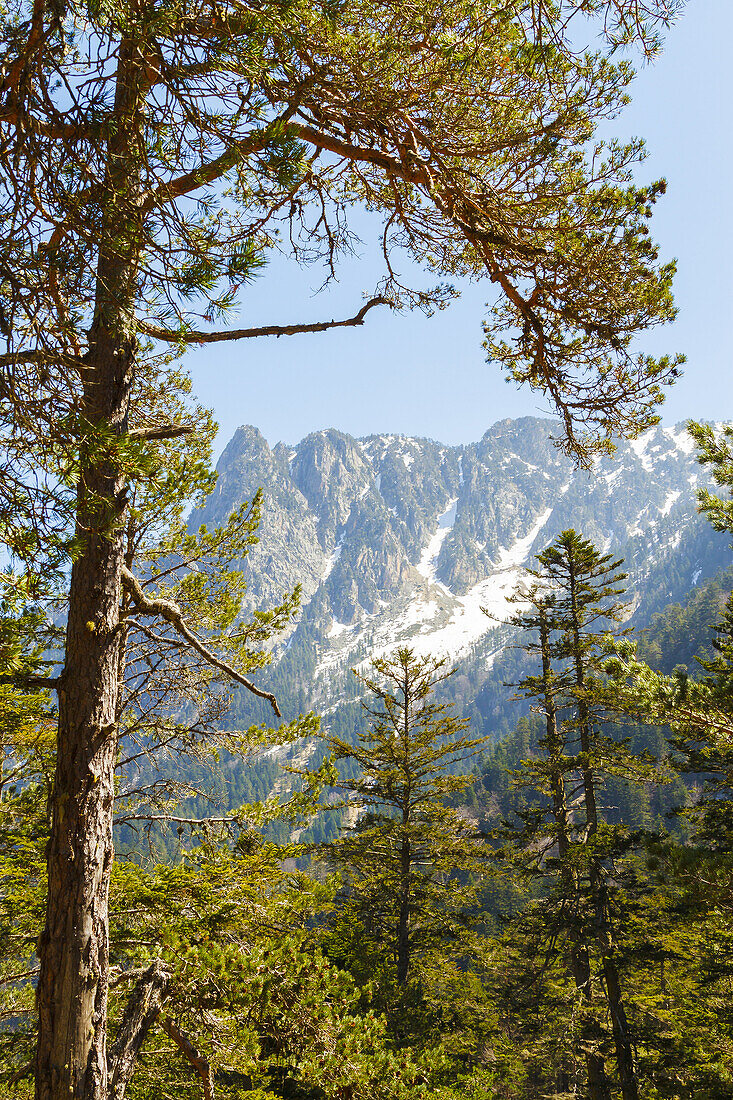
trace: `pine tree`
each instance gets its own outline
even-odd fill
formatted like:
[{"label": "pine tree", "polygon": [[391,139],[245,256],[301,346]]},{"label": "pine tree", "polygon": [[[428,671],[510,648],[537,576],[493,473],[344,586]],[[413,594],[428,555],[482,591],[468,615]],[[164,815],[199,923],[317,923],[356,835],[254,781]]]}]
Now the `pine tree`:
[{"label": "pine tree", "polygon": [[[58,565],[69,584],[65,650],[54,680],[59,718],[49,864],[48,921],[40,945],[38,1100],[103,1100],[106,1090],[107,902],[111,865],[122,602],[126,520],[131,484],[149,469],[148,443],[186,430],[182,423],[135,423],[141,374],[164,386],[161,359],[146,351],[153,340],[167,348],[359,326],[378,305],[436,307],[450,299],[455,276],[485,274],[504,301],[491,322],[488,349],[514,379],[538,388],[561,412],[566,447],[584,460],[616,434],[654,422],[662,385],[675,379],[676,363],[630,352],[636,332],[671,319],[673,265],[660,263],[646,221],[665,184],[632,185],[640,143],[595,145],[586,161],[580,149],[623,104],[632,69],[601,55],[578,56],[566,22],[576,12],[605,16],[609,49],[648,33],[681,6],[668,0],[573,0],[566,4],[477,5],[453,0],[436,8],[405,3],[271,1],[252,7],[234,0],[129,0],[111,5],[17,0],[0,19],[0,201],[5,227],[0,249],[0,331],[9,343],[0,358],[3,449],[0,520],[9,551],[41,572]],[[324,263],[330,279],[354,238],[347,214],[360,204],[382,219],[386,274],[367,301],[350,318],[217,328],[270,254],[286,252],[295,262]],[[389,255],[402,247],[437,276],[438,287],[403,287]],[[160,600],[154,612],[170,625]]]},{"label": "pine tree", "polygon": [[[713,902],[719,889],[724,898],[733,898],[728,857],[733,836],[733,627],[733,596],[727,597],[718,622],[709,624],[712,632],[709,655],[698,658],[697,665],[703,676],[681,664],[670,676],[654,670],[637,656],[635,647],[616,646],[616,656],[606,666],[614,675],[619,704],[649,721],[671,728],[677,766],[698,779],[702,785],[694,804],[684,812],[695,824],[697,845],[692,858],[685,860],[692,884],[697,877],[706,904]],[[699,493],[700,507],[716,530],[733,534],[733,430],[728,426],[718,429],[691,421],[687,427],[697,444],[700,462],[710,466],[715,482],[728,493],[726,497],[704,490]]]},{"label": "pine tree", "polygon": [[[171,366],[166,392],[147,395],[149,414],[162,418],[187,411],[196,421],[196,429],[150,445],[159,460],[132,489],[125,532],[125,573],[129,580],[120,608],[118,734],[115,764],[115,826],[127,828],[125,850],[146,834],[148,859],[156,847],[155,838],[177,830],[179,842],[169,845],[175,855],[192,842],[190,836],[208,828],[240,830],[248,812],[238,805],[212,806],[211,781],[220,752],[238,757],[242,766],[254,748],[277,737],[273,731],[231,729],[225,721],[235,679],[243,680],[270,660],[263,643],[295,613],[298,593],[286,593],[281,607],[242,616],[245,584],[240,566],[256,539],[260,496],[231,515],[220,528],[189,531],[185,516],[192,502],[202,502],[216,483],[210,463],[214,427],[210,415],[191,400],[188,378]],[[28,1027],[15,1027],[11,1042],[15,1072],[29,1073],[30,1066],[17,1063],[35,1029],[36,1013],[28,1006],[36,972],[32,959],[41,931],[47,884],[43,855],[49,836],[48,814],[54,759],[52,728],[57,713],[46,687],[60,633],[48,615],[64,605],[52,575],[42,587],[38,579],[6,575],[0,619],[0,714],[4,741],[0,772],[0,918],[9,957],[0,959],[0,969],[24,974],[19,984],[5,991]],[[116,1032],[108,1060],[113,1100],[120,1100],[137,1068],[137,1055],[155,1018],[131,1011],[137,1003],[159,1004],[164,988],[160,959],[138,950],[138,963],[120,988],[131,1009],[119,1012],[119,994],[113,996]],[[295,737],[313,728],[310,721],[283,724],[280,734]],[[156,606],[162,602],[170,621],[159,627]],[[195,796],[205,805],[201,815],[192,814],[191,801]],[[124,956],[129,967],[136,945],[133,937]],[[134,859],[143,858],[139,844]]]},{"label": "pine tree", "polygon": [[[726,1097],[732,1088],[730,1052],[733,1048],[733,1029],[726,1009],[733,966],[733,934],[729,914],[733,898],[733,867],[730,856],[733,841],[733,703],[731,695],[733,654],[733,598],[727,598],[709,646],[693,670],[681,664],[670,674],[661,673],[639,658],[635,645],[623,640],[616,644],[604,665],[616,707],[631,715],[657,725],[669,735],[669,766],[675,766],[693,788],[690,804],[677,806],[677,813],[693,827],[689,836],[670,836],[652,852],[660,903],[656,932],[660,954],[667,962],[663,991],[655,1011],[668,1030],[667,1050],[675,1051],[671,1068],[662,1054],[653,1070],[667,1085],[670,1095]],[[699,495],[701,508],[717,531],[733,533],[733,428],[689,423],[688,428],[697,443],[700,461],[710,466],[716,483],[727,492],[724,496],[703,489]],[[673,1065],[684,1065],[683,1085]]]}]

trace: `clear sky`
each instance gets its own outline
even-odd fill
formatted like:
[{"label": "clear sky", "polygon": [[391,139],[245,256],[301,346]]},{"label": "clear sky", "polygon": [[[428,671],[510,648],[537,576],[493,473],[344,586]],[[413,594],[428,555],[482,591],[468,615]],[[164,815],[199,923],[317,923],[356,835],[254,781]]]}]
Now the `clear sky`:
[{"label": "clear sky", "polygon": [[[358,436],[382,431],[427,436],[452,444],[476,440],[498,419],[545,412],[534,395],[506,383],[498,368],[485,364],[481,324],[492,289],[488,281],[466,286],[461,299],[429,320],[420,314],[394,315],[385,309],[373,309],[363,327],[281,339],[266,338],[203,348],[188,356],[197,395],[213,409],[220,425],[219,450],[241,423],[255,424],[270,442],[296,442],[313,430],[332,426]],[[686,12],[668,35],[664,55],[641,71],[631,89],[632,103],[611,128],[618,137],[644,136],[650,154],[638,172],[639,181],[667,177],[668,193],[658,204],[651,228],[665,258],[678,257],[676,298],[680,313],[675,324],[648,335],[641,346],[652,353],[684,352],[688,358],[684,377],[670,392],[663,410],[663,422],[675,423],[688,417],[726,419],[733,417],[733,363],[731,327],[733,320],[733,67],[730,56],[733,28],[733,0],[690,0]],[[301,273],[289,265],[271,269],[250,289],[239,324],[250,325],[327,319],[355,314],[375,282],[375,233],[329,293],[315,294],[319,272]]]}]

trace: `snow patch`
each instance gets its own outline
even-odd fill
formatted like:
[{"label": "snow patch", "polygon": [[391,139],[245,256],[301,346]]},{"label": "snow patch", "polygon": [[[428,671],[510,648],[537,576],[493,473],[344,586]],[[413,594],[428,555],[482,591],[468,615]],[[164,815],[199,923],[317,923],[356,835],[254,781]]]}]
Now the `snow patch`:
[{"label": "snow patch", "polygon": [[525,562],[532,545],[540,531],[544,527],[553,511],[551,506],[540,515],[527,535],[517,541],[508,549],[501,548],[497,557],[496,570],[503,570],[517,567]]},{"label": "snow patch", "polygon": [[[421,630],[419,636],[401,640],[403,644],[408,644],[418,655],[437,654],[455,658],[475,644],[499,623],[509,618],[515,608],[508,601],[516,589],[525,563],[535,539],[552,514],[552,508],[548,508],[537,519],[527,535],[515,541],[512,546],[499,551],[492,575],[471,588],[464,596],[453,598],[449,618],[443,625],[431,630]],[[442,608],[437,604],[418,600],[410,603],[404,613],[390,624],[388,630],[375,637],[376,647],[371,656],[383,655],[400,642],[400,635],[411,622],[417,623],[436,620]],[[452,522],[451,515],[454,511],[455,501],[449,507],[441,518],[445,523]],[[439,533],[451,528],[439,528]]]},{"label": "snow patch", "polygon": [[681,495],[681,491],[671,491],[667,496],[664,505],[659,508],[660,516],[664,517],[668,515],[671,509]]},{"label": "snow patch", "polygon": [[653,467],[653,461],[646,452],[653,439],[653,431],[650,430],[640,436],[636,439],[630,441],[630,447],[640,460],[643,467],[646,471],[651,471]]},{"label": "snow patch", "polygon": [[507,602],[516,589],[525,563],[535,539],[550,517],[554,509],[548,508],[537,519],[529,533],[509,547],[500,550],[493,574],[470,589],[465,596],[457,598],[457,606],[447,624],[440,629],[417,639],[414,647],[418,653],[438,653],[454,657],[468,649],[495,626],[509,618],[515,608]]},{"label": "snow patch", "polygon": [[647,516],[649,509],[649,504],[637,515],[635,522],[628,528],[628,537],[634,537],[643,535],[649,526],[649,519],[643,520],[646,524],[646,530],[642,525],[643,517]]},{"label": "snow patch", "polygon": [[439,610],[439,606],[436,602],[432,601],[414,601],[409,604],[404,614],[399,620],[401,627],[407,627],[419,625],[423,623],[430,622],[434,620]]},{"label": "snow patch", "polygon": [[325,582],[335,566],[341,555],[343,544],[343,536],[327,559],[321,579],[321,583]]},{"label": "snow patch", "polygon": [[663,430],[668,437],[672,440],[676,448],[685,454],[693,454],[695,450],[695,445],[694,441],[686,429],[681,429],[677,431],[673,428],[664,428]]},{"label": "snow patch", "polygon": [[335,619],[334,619],[330,628],[326,635],[330,638],[335,638],[346,632],[350,632],[354,630],[354,625],[344,624]]},{"label": "snow patch", "polygon": [[453,498],[444,512],[439,516],[437,529],[422,553],[420,561],[416,567],[419,573],[429,581],[434,581],[438,557],[444,541],[454,524],[457,510],[457,498]]}]

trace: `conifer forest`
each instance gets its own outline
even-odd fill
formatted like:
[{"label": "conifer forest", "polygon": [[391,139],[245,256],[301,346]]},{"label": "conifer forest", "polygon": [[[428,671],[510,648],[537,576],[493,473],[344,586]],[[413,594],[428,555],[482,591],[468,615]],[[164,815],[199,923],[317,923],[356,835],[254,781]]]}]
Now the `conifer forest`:
[{"label": "conifer forest", "polygon": [[[646,336],[675,320],[674,261],[663,259],[651,227],[667,183],[645,176],[643,140],[608,137],[634,89],[635,68],[653,66],[686,3],[676,0],[7,0],[0,9],[0,1098],[25,1100],[731,1100],[733,1082],[733,425],[704,420],[662,428],[660,407],[685,358],[673,349],[652,356]],[[322,430],[291,449],[241,427],[215,467],[216,415],[196,397],[185,354],[223,343],[248,351],[275,337],[361,340],[376,316],[442,311],[469,282],[486,286],[485,366],[536,397],[553,420],[501,420],[475,445]],[[253,283],[291,265],[335,284],[366,223],[379,226],[378,272],[367,294],[342,314],[317,313],[319,298],[296,301],[273,277],[270,315],[238,328]],[[246,413],[251,355],[232,400]]]}]

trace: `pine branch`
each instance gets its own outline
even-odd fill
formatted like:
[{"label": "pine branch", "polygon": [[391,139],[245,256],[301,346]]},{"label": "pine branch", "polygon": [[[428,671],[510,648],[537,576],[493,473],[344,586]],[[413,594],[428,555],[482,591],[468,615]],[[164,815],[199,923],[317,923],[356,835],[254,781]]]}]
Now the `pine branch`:
[{"label": "pine branch", "polygon": [[191,330],[182,332],[166,329],[143,322],[139,324],[140,330],[151,337],[173,343],[212,343],[266,336],[287,336],[308,333],[315,333],[341,327],[354,327],[363,325],[367,312],[377,305],[390,304],[389,300],[381,295],[371,299],[352,318],[320,322],[284,325],[274,325],[214,332],[207,332]]},{"label": "pine branch", "polygon": [[161,598],[152,599],[147,596],[140,583],[124,564],[122,570],[122,584],[132,597],[134,608],[143,614],[157,616],[170,624],[188,643],[196,651],[212,666],[222,671],[236,682],[245,687],[253,694],[268,701],[277,717],[282,717],[275,695],[258,688],[254,683],[208,649],[192,631],[185,622],[180,608],[172,601]]},{"label": "pine branch", "polygon": [[60,683],[61,677],[50,677],[16,674],[5,674],[0,676],[0,684],[5,684],[22,689],[38,689],[47,688],[53,690],[58,689]]}]

